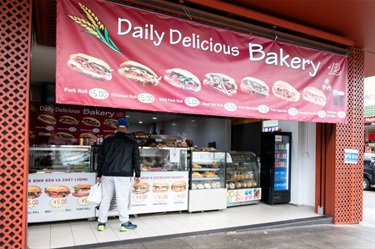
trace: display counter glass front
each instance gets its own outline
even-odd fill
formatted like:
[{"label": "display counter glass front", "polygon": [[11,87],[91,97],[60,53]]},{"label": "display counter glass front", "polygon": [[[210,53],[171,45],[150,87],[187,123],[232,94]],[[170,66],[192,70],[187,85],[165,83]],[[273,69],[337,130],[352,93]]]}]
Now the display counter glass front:
[{"label": "display counter glass front", "polygon": [[226,152],[210,151],[205,152],[201,151],[192,151],[191,154],[190,177],[189,200],[189,212],[209,210],[220,210],[226,208],[226,199],[225,176]]},{"label": "display counter glass front", "polygon": [[34,173],[49,172],[47,173],[56,172],[60,173],[63,172],[67,173],[74,172],[91,172],[91,166],[90,164],[91,160],[91,146],[72,146],[66,145],[56,146],[52,145],[50,146],[42,146],[30,147],[29,152],[29,172]]},{"label": "display counter glass front", "polygon": [[31,147],[29,151],[29,168],[28,191],[28,222],[41,222],[69,220],[95,217],[95,207],[88,204],[87,199],[91,186],[95,184],[96,177],[96,173],[91,172],[91,146],[40,146],[38,147]]},{"label": "display counter glass front", "polygon": [[260,169],[257,158],[255,154],[251,152],[227,152],[226,175],[227,201],[227,206],[235,206],[249,204],[254,203],[258,203],[261,199],[260,176]]}]

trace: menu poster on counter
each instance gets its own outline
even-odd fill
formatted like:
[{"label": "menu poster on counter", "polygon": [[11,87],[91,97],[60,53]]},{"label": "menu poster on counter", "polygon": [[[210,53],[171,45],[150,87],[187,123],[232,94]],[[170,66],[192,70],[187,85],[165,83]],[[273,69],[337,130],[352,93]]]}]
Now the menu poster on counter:
[{"label": "menu poster on counter", "polygon": [[180,211],[187,210],[188,204],[188,171],[176,171],[174,172],[142,172],[141,177],[141,182],[133,186],[131,202],[130,214],[154,213],[157,212]]},{"label": "menu poster on counter", "polygon": [[67,174],[61,173],[36,173],[34,174],[29,174],[28,187],[28,222],[42,222],[68,220],[84,218],[90,218],[95,217],[95,207],[90,205],[87,201],[87,197],[89,193],[88,188],[95,184],[96,177],[96,173],[71,173]]},{"label": "menu poster on counter", "polygon": [[261,188],[253,188],[249,189],[243,189],[231,190],[227,190],[227,203],[233,203],[251,201],[256,201],[261,199]]},{"label": "menu poster on counter", "polygon": [[276,39],[267,39],[156,13],[104,0],[57,0],[56,39],[56,102],[63,104],[98,106],[138,110],[233,117],[329,123],[345,123],[347,119],[347,87],[348,61],[346,56],[283,42]]},{"label": "menu poster on counter", "polygon": [[104,108],[100,107],[77,106],[65,105],[43,105],[39,102],[32,102],[30,104],[30,129],[29,140],[30,144],[39,145],[79,145],[79,140],[81,137],[84,143],[80,145],[91,145],[96,141],[98,136],[102,136],[104,137],[114,134],[116,127],[116,123],[119,118],[125,117],[125,112],[117,109]]}]

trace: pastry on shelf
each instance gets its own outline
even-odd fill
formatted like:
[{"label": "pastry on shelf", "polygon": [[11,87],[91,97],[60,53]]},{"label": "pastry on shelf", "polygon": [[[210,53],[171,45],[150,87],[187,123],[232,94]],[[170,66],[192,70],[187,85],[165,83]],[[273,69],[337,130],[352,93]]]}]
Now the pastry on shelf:
[{"label": "pastry on shelf", "polygon": [[217,177],[217,176],[214,172],[210,171],[208,171],[204,173],[204,177],[208,177],[209,178],[213,177]]},{"label": "pastry on shelf", "polygon": [[202,175],[198,172],[194,171],[193,173],[192,171],[192,178],[202,178]]},{"label": "pastry on shelf", "polygon": [[193,183],[192,186],[192,190],[196,190],[197,188],[197,184]]},{"label": "pastry on shelf", "polygon": [[201,168],[203,167],[198,164],[192,164],[192,168]]},{"label": "pastry on shelf", "polygon": [[218,166],[216,162],[212,162],[212,163],[208,165],[210,169],[211,168],[217,168]]}]

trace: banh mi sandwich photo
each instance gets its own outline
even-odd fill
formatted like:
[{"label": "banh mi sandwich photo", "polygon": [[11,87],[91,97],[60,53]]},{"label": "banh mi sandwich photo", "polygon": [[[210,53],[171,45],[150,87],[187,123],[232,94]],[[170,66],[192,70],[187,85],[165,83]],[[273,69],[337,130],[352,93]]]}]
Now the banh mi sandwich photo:
[{"label": "banh mi sandwich photo", "polygon": [[78,119],[77,121],[74,117],[68,116],[64,115],[66,116],[62,116],[59,118],[59,122],[66,124],[73,125],[77,125],[78,123]]},{"label": "banh mi sandwich photo", "polygon": [[89,133],[81,133],[79,137],[81,138],[85,138],[83,139],[87,138],[91,140],[92,140],[96,141],[97,137],[96,135]]},{"label": "banh mi sandwich photo", "polygon": [[323,106],[325,106],[327,101],[326,95],[322,91],[315,87],[309,86],[303,89],[302,95],[303,99],[309,102]]},{"label": "banh mi sandwich photo", "polygon": [[142,194],[147,193],[150,189],[150,185],[146,182],[141,182],[133,184],[133,186],[132,193],[137,194]]},{"label": "banh mi sandwich photo", "polygon": [[167,192],[169,189],[169,184],[164,182],[154,182],[152,188],[152,192],[156,193]]},{"label": "banh mi sandwich photo", "polygon": [[89,126],[100,127],[101,124],[100,121],[92,117],[84,117],[84,119],[83,117],[81,121],[84,125]]},{"label": "banh mi sandwich photo", "polygon": [[66,186],[62,185],[52,185],[48,187],[46,187],[44,192],[50,197],[53,198],[63,198],[67,197],[70,193],[70,189]]},{"label": "banh mi sandwich photo", "polygon": [[114,128],[118,127],[115,125],[117,124],[117,120],[115,119],[105,119],[103,123],[103,124]]},{"label": "banh mi sandwich photo", "polygon": [[38,186],[30,186],[32,185],[28,186],[28,199],[34,199],[40,197],[42,193],[42,189]]},{"label": "banh mi sandwich photo", "polygon": [[130,80],[134,82],[138,83],[143,86],[157,86],[159,83],[160,79],[153,70],[146,66],[140,63],[133,61],[124,61],[120,66],[118,70],[118,72],[122,77]]},{"label": "banh mi sandwich photo", "polygon": [[237,92],[237,86],[234,79],[226,75],[219,73],[207,73],[203,82],[204,85],[208,85],[209,86],[215,91],[227,96],[232,96],[236,94]]},{"label": "banh mi sandwich photo", "polygon": [[171,186],[171,190],[175,192],[181,192],[186,190],[186,185],[187,185],[185,181],[177,180],[179,181],[174,181]]},{"label": "banh mi sandwich photo", "polygon": [[41,121],[48,124],[56,124],[56,120],[55,117],[54,117],[50,115],[44,114],[40,114],[37,119],[40,121]]},{"label": "banh mi sandwich photo", "polygon": [[112,70],[108,64],[102,60],[82,53],[78,53],[76,54],[72,54],[69,59],[67,65],[71,70],[89,78],[102,81],[108,81],[112,79]]},{"label": "banh mi sandwich photo", "polygon": [[255,94],[262,97],[268,97],[269,95],[269,88],[267,84],[263,81],[262,80],[251,77],[244,77],[241,82],[240,87],[241,91],[247,94]]},{"label": "banh mi sandwich photo", "polygon": [[57,132],[55,135],[56,138],[64,140],[73,140],[74,138],[74,136],[72,134],[64,132]]},{"label": "banh mi sandwich photo", "polygon": [[275,82],[272,88],[272,91],[275,96],[284,100],[288,101],[297,102],[300,98],[300,93],[293,87],[288,83],[286,82],[280,81],[276,81],[278,82]]},{"label": "banh mi sandwich photo", "polygon": [[171,85],[181,89],[193,92],[197,92],[201,90],[201,83],[200,81],[195,75],[188,71],[183,69],[177,68],[171,68],[173,69],[168,69],[165,71],[166,75],[164,76],[164,80]]},{"label": "banh mi sandwich photo", "polygon": [[71,194],[76,197],[82,197],[89,196],[89,195],[91,188],[92,185],[90,184],[78,184],[73,186],[73,191],[75,191]]}]

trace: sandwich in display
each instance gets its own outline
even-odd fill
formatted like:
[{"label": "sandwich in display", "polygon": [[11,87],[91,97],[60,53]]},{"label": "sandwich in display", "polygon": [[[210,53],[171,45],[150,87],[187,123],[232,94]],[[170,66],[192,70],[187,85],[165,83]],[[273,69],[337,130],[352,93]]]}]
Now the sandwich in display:
[{"label": "sandwich in display", "polygon": [[269,95],[269,88],[267,84],[263,81],[262,80],[251,77],[246,77],[242,79],[240,87],[241,91],[247,94],[255,94],[262,97],[268,97]]},{"label": "sandwich in display", "polygon": [[41,121],[48,124],[56,124],[56,120],[55,117],[52,116],[47,114],[40,114],[37,119],[40,121]]},{"label": "sandwich in display", "polygon": [[71,194],[76,197],[81,197],[88,196],[90,192],[91,186],[93,185],[89,184],[78,184],[74,186],[73,185],[74,192]]},{"label": "sandwich in display", "polygon": [[122,77],[130,80],[134,82],[138,83],[143,86],[157,86],[159,83],[160,79],[153,70],[146,66],[140,63],[133,61],[124,61],[120,66],[118,70],[118,72]]},{"label": "sandwich in display", "polygon": [[323,106],[325,106],[327,101],[326,95],[322,91],[315,87],[309,86],[307,87],[305,87],[302,94],[304,100],[308,101],[309,102]]},{"label": "sandwich in display", "polygon": [[40,197],[42,193],[42,189],[40,187],[36,186],[28,186],[28,199],[34,199]]},{"label": "sandwich in display", "polygon": [[108,81],[112,79],[112,71],[113,71],[107,63],[102,60],[85,54],[79,53],[76,54],[72,54],[69,59],[67,63],[68,67],[75,72],[76,72],[86,77],[93,79],[104,81]]},{"label": "sandwich in display", "polygon": [[288,101],[297,102],[300,98],[300,93],[292,86],[289,83],[281,81],[276,81],[278,82],[275,82],[272,88],[272,91],[275,96],[284,100]]},{"label": "sandwich in display", "polygon": [[201,83],[200,81],[195,75],[188,71],[183,69],[177,68],[173,68],[165,71],[166,75],[164,76],[164,80],[171,85],[181,89],[193,92],[197,92],[201,90]]},{"label": "sandwich in display", "polygon": [[44,192],[50,197],[53,198],[63,198],[67,197],[70,193],[70,189],[66,186],[62,185],[52,185],[48,187],[46,187]]},{"label": "sandwich in display", "polygon": [[204,76],[206,77],[203,82],[204,85],[208,85],[209,86],[215,91],[227,96],[232,96],[236,94],[237,92],[237,86],[234,79],[226,75],[219,73],[208,73]]}]

